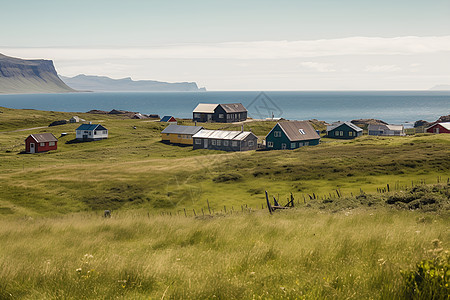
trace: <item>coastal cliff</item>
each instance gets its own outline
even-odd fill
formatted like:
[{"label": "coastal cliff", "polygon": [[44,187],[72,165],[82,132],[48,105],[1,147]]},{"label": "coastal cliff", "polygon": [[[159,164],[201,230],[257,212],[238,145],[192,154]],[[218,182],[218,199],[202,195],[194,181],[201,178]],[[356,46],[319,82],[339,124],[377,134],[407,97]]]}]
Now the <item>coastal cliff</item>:
[{"label": "coastal cliff", "polygon": [[54,93],[75,92],[75,90],[66,85],[59,77],[51,60],[27,60],[10,57],[0,54],[0,93],[9,94],[34,93]]},{"label": "coastal cliff", "polygon": [[68,77],[60,76],[65,83],[71,87],[78,90],[98,92],[146,92],[169,91],[204,91],[204,88],[199,88],[195,82],[177,82],[173,83],[148,80],[141,80],[135,81],[130,78],[114,79],[104,76],[96,76],[80,74],[74,77]]}]

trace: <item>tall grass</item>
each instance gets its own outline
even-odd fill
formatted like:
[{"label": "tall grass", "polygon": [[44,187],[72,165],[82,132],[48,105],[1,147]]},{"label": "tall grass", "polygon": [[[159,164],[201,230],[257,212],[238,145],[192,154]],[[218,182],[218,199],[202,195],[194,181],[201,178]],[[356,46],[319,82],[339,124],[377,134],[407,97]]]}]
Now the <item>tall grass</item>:
[{"label": "tall grass", "polygon": [[0,219],[0,299],[62,299],[132,298],[199,299],[206,298],[239,299],[267,298],[390,299],[404,297],[405,284],[400,271],[409,269],[428,255],[428,250],[433,248],[432,241],[438,239],[445,250],[449,245],[448,216],[412,211],[398,211],[381,208],[348,210],[333,214],[313,209],[297,209],[279,212],[271,216],[265,212],[238,214],[208,218],[150,216],[121,212],[109,220],[93,214],[80,214],[56,218]]}]

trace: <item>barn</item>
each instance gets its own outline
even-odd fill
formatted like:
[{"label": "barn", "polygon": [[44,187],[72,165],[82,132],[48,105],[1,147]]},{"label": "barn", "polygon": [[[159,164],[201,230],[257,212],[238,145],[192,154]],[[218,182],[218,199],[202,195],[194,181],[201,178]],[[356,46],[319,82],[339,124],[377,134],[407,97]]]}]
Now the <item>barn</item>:
[{"label": "barn", "polygon": [[283,121],[277,123],[270,132],[266,135],[266,149],[271,150],[291,149],[295,149],[304,146],[314,145],[318,145],[320,140],[320,136],[318,134],[309,122],[305,121]]},{"label": "barn", "polygon": [[168,125],[161,133],[162,139],[163,142],[176,144],[193,145],[193,140],[192,136],[202,129],[204,128],[200,126],[188,126],[173,124]]},{"label": "barn", "polygon": [[99,124],[81,124],[76,130],[76,139],[79,140],[84,141],[88,141],[99,140],[108,138],[108,130],[103,126]]},{"label": "barn", "polygon": [[435,134],[444,133],[450,133],[450,122],[440,122],[442,123],[437,123],[432,125],[427,128],[426,127],[426,132],[429,133],[437,133]]},{"label": "barn", "polygon": [[52,150],[57,150],[57,143],[58,141],[56,137],[51,133],[41,133],[37,134],[32,134],[28,136],[25,140],[25,149],[26,153],[35,153],[44,152]]},{"label": "barn", "polygon": [[331,125],[327,126],[327,137],[331,138],[342,139],[353,139],[357,137],[362,136],[363,132],[363,129],[357,126],[350,122],[338,122]]},{"label": "barn", "polygon": [[257,136],[251,132],[247,131],[234,131],[212,130],[207,130],[203,129],[193,135],[193,149],[205,149],[227,151],[240,151],[257,150]]},{"label": "barn", "polygon": [[369,124],[368,127],[368,135],[383,136],[404,136],[405,134],[404,127],[403,125],[399,125],[379,124]]}]

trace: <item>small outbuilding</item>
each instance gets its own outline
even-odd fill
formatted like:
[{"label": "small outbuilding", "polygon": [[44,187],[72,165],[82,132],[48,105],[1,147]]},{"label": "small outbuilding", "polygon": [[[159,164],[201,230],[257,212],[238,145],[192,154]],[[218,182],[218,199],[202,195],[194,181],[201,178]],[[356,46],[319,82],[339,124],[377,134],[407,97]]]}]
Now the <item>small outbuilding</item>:
[{"label": "small outbuilding", "polygon": [[357,137],[362,136],[363,133],[363,129],[357,126],[350,122],[336,122],[338,123],[334,123],[331,125],[327,126],[327,137],[331,138],[342,139],[353,139]]},{"label": "small outbuilding", "polygon": [[405,136],[404,126],[402,125],[398,125],[378,124],[369,124],[368,127],[368,133],[369,135],[382,136]]},{"label": "small outbuilding", "polygon": [[426,132],[429,133],[433,133],[437,134],[444,133],[450,133],[450,122],[443,122],[439,123],[436,123],[426,128]]},{"label": "small outbuilding", "polygon": [[168,125],[161,133],[162,141],[168,143],[188,145],[193,145],[193,135],[204,128],[201,126],[188,126],[173,124]]},{"label": "small outbuilding", "polygon": [[165,116],[161,118],[160,121],[161,122],[177,123],[177,120],[172,116]]},{"label": "small outbuilding", "polygon": [[247,131],[233,131],[211,130],[203,129],[193,135],[193,149],[205,149],[227,151],[240,151],[257,150],[257,136],[251,132]]},{"label": "small outbuilding", "polygon": [[271,150],[296,149],[303,146],[318,145],[320,140],[320,136],[319,135],[308,121],[281,121],[276,124],[273,128],[267,135],[265,139],[266,141],[266,149]]},{"label": "small outbuilding", "polygon": [[108,130],[103,126],[99,124],[81,124],[76,130],[76,139],[79,140],[84,141],[88,141],[99,140],[108,138]]},{"label": "small outbuilding", "polygon": [[57,150],[57,145],[58,139],[51,133],[40,133],[38,134],[32,134],[28,136],[25,140],[25,149],[26,153],[33,153],[46,152],[52,150]]},{"label": "small outbuilding", "polygon": [[76,123],[80,122],[80,118],[77,116],[73,116],[73,117],[69,119],[69,123]]}]

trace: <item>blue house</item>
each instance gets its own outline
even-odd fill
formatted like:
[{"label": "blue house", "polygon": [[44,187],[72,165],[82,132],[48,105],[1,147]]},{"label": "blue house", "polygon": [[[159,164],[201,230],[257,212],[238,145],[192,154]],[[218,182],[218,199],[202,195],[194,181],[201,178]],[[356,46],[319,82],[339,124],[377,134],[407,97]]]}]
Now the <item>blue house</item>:
[{"label": "blue house", "polygon": [[282,122],[278,122],[265,138],[266,142],[266,149],[270,150],[291,149],[295,149],[304,146],[314,145],[318,145],[320,140],[320,136],[318,134],[308,121],[283,121]]},{"label": "blue house", "polygon": [[357,126],[350,122],[338,122],[326,127],[327,128],[327,137],[331,138],[342,139],[353,139],[357,137],[362,136],[363,132],[363,129]]}]

